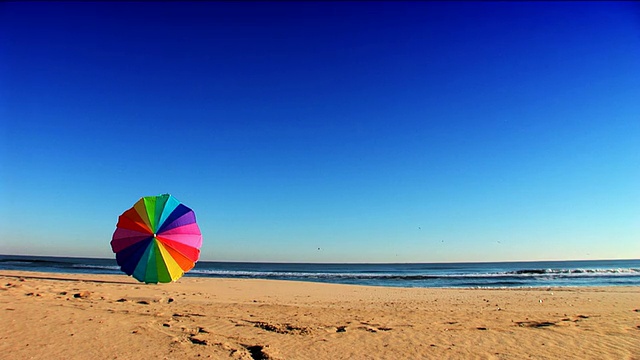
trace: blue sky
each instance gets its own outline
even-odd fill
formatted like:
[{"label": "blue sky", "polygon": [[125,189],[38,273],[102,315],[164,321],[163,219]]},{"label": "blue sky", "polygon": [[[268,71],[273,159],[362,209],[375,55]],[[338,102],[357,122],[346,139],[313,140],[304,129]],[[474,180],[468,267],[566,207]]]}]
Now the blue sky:
[{"label": "blue sky", "polygon": [[640,258],[640,7],[633,2],[438,3],[434,2],[210,3],[27,3],[0,3],[0,253],[72,256],[112,257],[109,244],[118,216],[142,196],[170,193],[195,211],[204,237],[201,259],[227,261],[347,262],[420,262]]}]

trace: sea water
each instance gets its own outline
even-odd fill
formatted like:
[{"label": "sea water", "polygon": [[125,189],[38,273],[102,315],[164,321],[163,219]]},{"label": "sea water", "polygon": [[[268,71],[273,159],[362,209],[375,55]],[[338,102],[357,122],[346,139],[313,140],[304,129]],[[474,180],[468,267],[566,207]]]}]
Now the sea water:
[{"label": "sea water", "polygon": [[[640,286],[640,260],[585,260],[577,261],[488,262],[482,263],[412,263],[390,264],[343,264],[220,262],[201,261],[184,276],[195,277],[271,279],[396,287],[458,287],[468,288],[601,286]],[[123,274],[114,259],[26,256],[0,255],[0,270],[15,270],[66,273],[101,274]]]}]

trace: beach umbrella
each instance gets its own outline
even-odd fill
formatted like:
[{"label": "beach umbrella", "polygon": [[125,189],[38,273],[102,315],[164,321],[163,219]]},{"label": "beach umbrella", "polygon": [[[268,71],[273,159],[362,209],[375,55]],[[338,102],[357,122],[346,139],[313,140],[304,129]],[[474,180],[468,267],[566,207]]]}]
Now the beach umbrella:
[{"label": "beach umbrella", "polygon": [[196,222],[195,213],[189,208],[181,203],[174,197],[168,194],[156,196],[149,196],[141,198],[134,206],[120,215],[111,243],[112,250],[116,255],[116,260],[122,271],[142,282],[149,283],[164,283],[178,280],[187,271],[193,268],[199,257],[202,240],[201,232]]}]

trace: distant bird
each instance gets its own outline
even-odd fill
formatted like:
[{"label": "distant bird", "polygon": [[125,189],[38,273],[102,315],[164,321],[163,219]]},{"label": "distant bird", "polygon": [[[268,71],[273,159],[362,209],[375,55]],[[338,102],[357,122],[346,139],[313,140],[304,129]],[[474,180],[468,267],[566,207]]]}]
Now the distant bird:
[{"label": "distant bird", "polygon": [[318,251],[322,249],[321,248],[317,248]]},{"label": "distant bird", "polygon": [[418,227],[419,230],[421,230],[421,227]]}]

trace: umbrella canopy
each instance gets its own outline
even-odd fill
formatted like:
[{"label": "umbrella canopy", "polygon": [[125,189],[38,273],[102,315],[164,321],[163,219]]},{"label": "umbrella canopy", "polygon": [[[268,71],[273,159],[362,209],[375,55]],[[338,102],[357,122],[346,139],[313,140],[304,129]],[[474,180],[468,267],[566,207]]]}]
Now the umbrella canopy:
[{"label": "umbrella canopy", "polygon": [[187,271],[193,268],[199,257],[202,240],[202,236],[196,221],[195,213],[172,196],[168,194],[143,197],[131,208],[123,213],[119,218],[111,243],[112,250],[116,255],[116,260],[122,271],[142,282],[149,283],[167,282],[176,281]]}]

